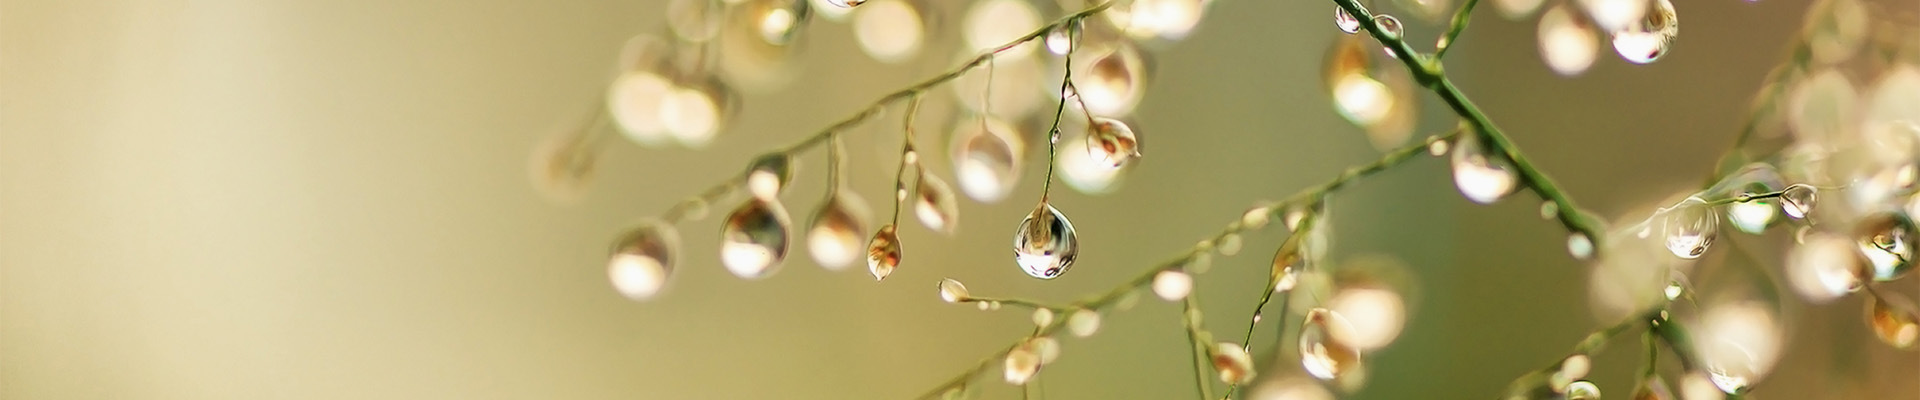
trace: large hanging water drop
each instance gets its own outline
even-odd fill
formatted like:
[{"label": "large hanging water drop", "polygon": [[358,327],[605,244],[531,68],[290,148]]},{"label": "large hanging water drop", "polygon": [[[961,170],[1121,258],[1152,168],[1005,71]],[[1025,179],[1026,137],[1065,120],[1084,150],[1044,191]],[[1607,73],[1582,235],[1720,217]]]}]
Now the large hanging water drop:
[{"label": "large hanging water drop", "polygon": [[1512,193],[1518,186],[1519,178],[1514,168],[1502,152],[1489,152],[1481,142],[1480,136],[1471,131],[1461,133],[1451,151],[1454,181],[1460,192],[1469,200],[1482,204],[1491,204]]},{"label": "large hanging water drop", "polygon": [[1670,0],[1654,0],[1652,9],[1647,10],[1639,22],[1629,24],[1625,28],[1612,32],[1612,42],[1615,49],[1620,56],[1628,61],[1639,64],[1646,64],[1655,61],[1668,52],[1677,37],[1678,29],[1677,15]]},{"label": "large hanging water drop", "polygon": [[1817,200],[1817,190],[1811,186],[1804,184],[1794,184],[1785,188],[1780,196],[1782,211],[1790,217],[1797,219],[1806,218],[1812,210]]},{"label": "large hanging water drop", "polygon": [[623,235],[613,246],[608,265],[608,275],[615,289],[625,297],[636,301],[651,299],[662,288],[673,269],[673,255],[678,246],[678,236],[674,228],[659,221],[648,221]]},{"label": "large hanging water drop", "polygon": [[1899,278],[1912,269],[1911,260],[1914,254],[1916,227],[1913,221],[1903,213],[1895,212],[1883,212],[1868,216],[1861,221],[1857,232],[1859,252],[1868,260],[1872,270],[1872,279],[1879,281],[1887,281]]},{"label": "large hanging water drop", "polygon": [[1236,343],[1222,342],[1214,346],[1212,358],[1212,363],[1220,379],[1226,384],[1245,384],[1251,381],[1256,374],[1251,357],[1243,347]]},{"label": "large hanging water drop", "polygon": [[952,155],[955,175],[962,191],[969,197],[982,202],[995,202],[1005,197],[1018,181],[1022,148],[1012,127],[994,117],[977,122],[962,122],[955,132]]},{"label": "large hanging water drop", "polygon": [[749,192],[754,196],[761,199],[774,200],[790,180],[791,176],[791,157],[781,151],[761,156],[752,161],[746,174],[746,186]]},{"label": "large hanging water drop", "polygon": [[1043,279],[1053,279],[1063,274],[1071,267],[1077,256],[1078,246],[1075,231],[1070,221],[1058,210],[1046,202],[1041,202],[1020,224],[1014,238],[1014,248],[1016,261],[1023,271],[1033,277]]},{"label": "large hanging water drop", "polygon": [[1717,233],[1719,216],[1715,209],[1699,197],[1689,197],[1681,202],[1662,211],[1662,220],[1665,244],[1669,251],[1680,258],[1687,259],[1699,258],[1713,242]]},{"label": "large hanging water drop", "polygon": [[1307,373],[1321,380],[1332,380],[1337,379],[1347,372],[1356,369],[1361,360],[1360,349],[1346,344],[1337,339],[1344,331],[1352,329],[1345,318],[1330,310],[1316,308],[1307,313],[1299,339],[1300,352],[1303,367]]},{"label": "large hanging water drop", "polygon": [[916,189],[915,213],[919,220],[929,229],[951,235],[957,222],[957,202],[950,186],[936,175],[923,171],[920,175]]},{"label": "large hanging water drop", "polygon": [[1093,124],[1089,129],[1088,138],[1089,142],[1088,147],[1091,157],[1095,160],[1110,164],[1114,168],[1119,168],[1127,162],[1140,157],[1137,137],[1133,130],[1125,123],[1114,119],[1102,117],[1096,117]]},{"label": "large hanging water drop", "polygon": [[808,238],[809,252],[813,259],[822,266],[831,270],[841,270],[860,258],[861,239],[866,238],[866,216],[867,208],[864,201],[852,192],[836,190],[820,207],[811,220]]},{"label": "large hanging water drop", "polygon": [[790,219],[785,209],[778,202],[754,198],[731,213],[724,222],[721,233],[721,261],[728,270],[737,276],[748,279],[757,279],[766,277],[777,271],[781,265],[788,248]]},{"label": "large hanging water drop", "polygon": [[1335,5],[1335,18],[1336,26],[1343,32],[1347,34],[1355,34],[1361,29],[1361,25],[1358,19],[1348,12],[1343,8]]},{"label": "large hanging water drop", "polygon": [[899,264],[902,256],[902,248],[897,235],[895,225],[890,224],[881,227],[871,240],[868,247],[868,264],[872,275],[877,280],[883,280],[892,273]]}]

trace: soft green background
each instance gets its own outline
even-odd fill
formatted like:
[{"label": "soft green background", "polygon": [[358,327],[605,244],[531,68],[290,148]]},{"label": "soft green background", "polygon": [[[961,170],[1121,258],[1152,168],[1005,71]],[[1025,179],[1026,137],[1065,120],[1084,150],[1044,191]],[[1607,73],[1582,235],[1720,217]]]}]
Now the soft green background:
[{"label": "soft green background", "polygon": [[[799,247],[783,272],[762,282],[737,280],[717,266],[713,219],[683,225],[685,257],[666,294],[649,304],[625,301],[608,288],[602,263],[607,241],[622,227],[737,171],[752,154],[811,132],[889,90],[947,67],[945,58],[904,66],[879,65],[857,52],[845,24],[816,24],[794,85],[745,99],[745,114],[708,149],[659,151],[618,143],[609,150],[590,195],[575,206],[552,206],[530,188],[525,167],[534,142],[601,92],[618,46],[633,33],[663,31],[663,1],[419,1],[11,0],[0,4],[0,399],[472,398],[900,398],[918,394],[1031,329],[1023,312],[986,313],[938,302],[933,289],[940,277],[961,278],[977,293],[1065,300],[1106,288],[1220,228],[1256,199],[1283,197],[1377,153],[1327,105],[1320,80],[1321,57],[1334,31],[1325,1],[1221,0],[1189,39],[1156,54],[1157,73],[1138,116],[1149,156],[1116,195],[1057,195],[1083,236],[1083,254],[1072,275],[1049,283],[1025,278],[1006,258],[1007,235],[1039,191],[1033,169],[1008,202],[962,204],[959,235],[945,238],[917,226],[904,229],[907,264],[882,284],[855,270],[833,273],[813,266]],[[1734,134],[1766,70],[1778,62],[1807,5],[1798,1],[1681,0],[1683,34],[1670,56],[1650,66],[1630,65],[1605,52],[1584,77],[1558,78],[1538,61],[1532,22],[1509,22],[1484,9],[1447,64],[1461,86],[1582,204],[1611,218],[1693,186]],[[1564,255],[1561,228],[1535,218],[1535,199],[1523,194],[1491,207],[1472,206],[1455,194],[1442,162],[1417,160],[1335,198],[1337,254],[1386,253],[1408,261],[1422,283],[1417,312],[1396,344],[1372,357],[1372,382],[1361,399],[1488,398],[1528,369],[1545,365],[1597,325],[1585,304],[1585,269]],[[1100,335],[1066,341],[1064,356],[1039,376],[1049,398],[1188,398],[1192,379],[1175,305],[1147,300],[1132,311],[1109,315]],[[1860,326],[1858,298],[1818,307],[1794,306],[1795,342],[1759,394],[1767,398],[1915,398],[1920,357],[1879,346]],[[1237,337],[1279,234],[1248,236],[1246,255],[1220,260],[1198,285],[1214,331]],[[853,183],[871,200],[881,199],[892,172],[889,143],[866,136],[854,140]],[[1597,383],[1616,397],[1629,391],[1638,345],[1630,338],[1598,359]],[[799,216],[812,209],[824,168],[814,155],[788,199]],[[1449,126],[1430,101],[1424,132]],[[1414,23],[1408,35],[1430,39],[1438,29]],[[1740,239],[1773,255],[1772,241]],[[989,397],[1015,394],[994,382]]]}]

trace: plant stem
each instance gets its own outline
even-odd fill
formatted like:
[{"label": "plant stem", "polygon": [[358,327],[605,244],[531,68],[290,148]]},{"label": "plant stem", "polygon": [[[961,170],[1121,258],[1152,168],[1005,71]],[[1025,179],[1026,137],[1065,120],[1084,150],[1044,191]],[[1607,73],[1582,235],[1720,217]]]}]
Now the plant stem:
[{"label": "plant stem", "polygon": [[1436,49],[1433,58],[1438,59],[1443,58],[1445,54],[1456,42],[1458,37],[1465,29],[1470,19],[1470,15],[1479,0],[1467,0],[1455,13],[1452,18],[1449,28],[1436,43]]}]

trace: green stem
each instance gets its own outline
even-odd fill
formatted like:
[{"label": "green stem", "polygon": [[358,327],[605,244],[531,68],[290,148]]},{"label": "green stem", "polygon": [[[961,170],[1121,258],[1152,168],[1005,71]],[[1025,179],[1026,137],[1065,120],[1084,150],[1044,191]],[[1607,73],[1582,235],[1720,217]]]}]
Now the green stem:
[{"label": "green stem", "polygon": [[1443,58],[1446,52],[1451,49],[1453,44],[1455,44],[1458,37],[1464,30],[1468,24],[1471,12],[1477,4],[1478,0],[1467,0],[1455,13],[1452,18],[1449,28],[1436,43],[1436,49],[1433,58],[1438,59]]}]

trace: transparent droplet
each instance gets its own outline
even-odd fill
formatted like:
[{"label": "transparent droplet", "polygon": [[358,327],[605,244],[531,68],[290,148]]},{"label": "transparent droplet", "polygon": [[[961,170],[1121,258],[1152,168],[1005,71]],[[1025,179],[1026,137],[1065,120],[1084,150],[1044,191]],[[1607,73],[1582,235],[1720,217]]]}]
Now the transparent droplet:
[{"label": "transparent droplet", "polygon": [[1715,387],[1728,394],[1743,394],[1769,371],[1778,356],[1782,339],[1771,306],[1759,302],[1746,301],[1716,305],[1702,311],[1701,321],[1696,327],[1696,349],[1702,367]]},{"label": "transparent droplet", "polygon": [[961,122],[954,135],[953,150],[954,173],[962,191],[969,197],[982,202],[995,202],[1005,197],[1015,186],[1019,178],[1021,154],[1024,150],[1013,127],[996,118],[987,117],[984,121],[977,122],[971,121]]},{"label": "transparent droplet", "polygon": [[630,70],[622,73],[609,87],[606,102],[609,114],[615,124],[626,137],[635,143],[648,147],[659,147],[668,143],[671,138],[666,128],[663,115],[665,105],[676,90],[673,83],[663,76],[649,70]]},{"label": "transparent droplet", "polygon": [[1226,384],[1244,384],[1250,382],[1256,374],[1251,358],[1245,349],[1236,343],[1222,342],[1215,345],[1212,357],[1212,362],[1220,379]]},{"label": "transparent droplet", "polygon": [[1861,258],[1866,249],[1856,249],[1856,243],[1842,236],[1824,233],[1812,233],[1799,245],[1789,250],[1786,259],[1787,278],[1797,292],[1811,302],[1823,303],[1858,290],[1866,279],[1867,269]]},{"label": "transparent droplet", "polygon": [[755,279],[763,278],[777,271],[782,264],[788,248],[790,219],[784,207],[777,202],[755,199],[744,204],[729,215],[723,225],[721,233],[721,261],[728,270],[740,278]]},{"label": "transparent droplet", "polygon": [[1033,277],[1043,279],[1053,279],[1063,274],[1071,267],[1077,256],[1078,247],[1076,233],[1070,221],[1058,210],[1046,202],[1041,202],[1020,224],[1013,241],[1016,261],[1023,271]]},{"label": "transparent droplet", "polygon": [[957,223],[958,206],[950,185],[935,174],[922,171],[917,182],[915,193],[915,213],[921,223],[929,229],[946,234],[952,234]]},{"label": "transparent droplet", "polygon": [[1243,227],[1250,230],[1256,230],[1264,228],[1269,222],[1271,210],[1269,206],[1263,205],[1257,205],[1247,210],[1242,216],[1240,222]]},{"label": "transparent droplet", "polygon": [[1590,381],[1581,380],[1570,383],[1567,388],[1565,400],[1601,400],[1601,394],[1599,388]]},{"label": "transparent droplet", "polygon": [[695,82],[676,88],[661,106],[662,124],[682,146],[698,148],[707,145],[721,130],[727,116],[731,111],[732,91],[720,81],[710,80]]},{"label": "transparent droplet", "polygon": [[969,291],[960,281],[949,278],[945,278],[939,284],[939,294],[943,301],[950,303],[955,303],[970,300],[971,298]]},{"label": "transparent droplet", "polygon": [[1867,317],[1871,327],[1878,338],[1885,343],[1899,349],[1911,349],[1920,339],[1920,316],[1915,315],[1910,302],[1898,297],[1891,299],[1882,296],[1899,296],[1895,293],[1881,293],[1876,295],[1868,302]]},{"label": "transparent droplet", "polygon": [[1542,58],[1550,69],[1563,76],[1572,76],[1581,74],[1593,64],[1599,50],[1599,36],[1594,27],[1578,16],[1564,3],[1549,9],[1540,17],[1537,34],[1539,49]]},{"label": "transparent droplet", "polygon": [[1698,197],[1690,197],[1675,205],[1662,210],[1661,221],[1666,247],[1674,255],[1684,259],[1694,259],[1702,256],[1716,238],[1719,219],[1718,213],[1702,199]]},{"label": "transparent droplet", "polygon": [[1103,117],[1095,117],[1093,125],[1089,127],[1088,138],[1088,149],[1092,158],[1117,168],[1130,161],[1140,157],[1137,138],[1134,132],[1128,125],[1121,121]]},{"label": "transparent droplet", "polygon": [[1669,280],[1666,286],[1662,289],[1662,293],[1665,298],[1670,301],[1677,299],[1685,293],[1685,286],[1682,281],[1676,279],[1674,280]]},{"label": "transparent droplet", "polygon": [[1570,255],[1578,260],[1591,260],[1594,254],[1594,245],[1591,240],[1586,234],[1579,232],[1574,232],[1569,234],[1567,242],[1567,249]]},{"label": "transparent droplet", "polygon": [[[1667,53],[1677,37],[1678,29],[1677,15],[1670,0],[1652,0],[1653,7],[1644,11],[1643,16],[1636,22],[1612,31],[1613,46],[1620,56],[1628,61],[1639,64],[1651,63]],[[1628,2],[1646,5],[1646,0],[1588,0],[1592,1]]]},{"label": "transparent droplet", "polygon": [[1376,286],[1356,286],[1339,290],[1326,304],[1327,308],[1346,318],[1353,329],[1346,331],[1347,336],[1335,338],[1362,351],[1381,348],[1391,343],[1402,330],[1406,317],[1406,306],[1400,295],[1384,287]]},{"label": "transparent droplet", "polygon": [[867,207],[857,194],[847,191],[835,191],[820,207],[815,213],[811,221],[808,236],[809,252],[813,259],[822,266],[831,270],[840,270],[860,259],[861,239],[867,238]]},{"label": "transparent droplet", "polygon": [[1780,198],[1782,211],[1790,217],[1797,219],[1804,219],[1811,212],[1817,201],[1817,190],[1811,186],[1804,184],[1794,184],[1785,188]]},{"label": "transparent droplet", "polygon": [[1118,42],[1098,51],[1076,51],[1075,54],[1086,54],[1089,60],[1083,63],[1078,60],[1072,63],[1078,68],[1072,74],[1081,99],[1085,101],[1088,112],[1094,115],[1128,115],[1142,98],[1146,85],[1146,69],[1144,56],[1128,42]]},{"label": "transparent droplet", "polygon": [[1185,261],[1184,269],[1188,272],[1194,274],[1203,274],[1210,270],[1212,263],[1212,254],[1209,250],[1213,247],[1211,241],[1203,242],[1201,248],[1197,248],[1192,256]]},{"label": "transparent droplet", "polygon": [[1075,44],[1074,41],[1077,36],[1082,24],[1081,20],[1076,19],[1070,23],[1057,25],[1050,31],[1046,39],[1046,46],[1050,52],[1056,55],[1065,55],[1071,52]]},{"label": "transparent droplet", "polygon": [[1388,40],[1397,40],[1401,38],[1404,29],[1398,19],[1390,15],[1382,14],[1377,14],[1372,17],[1374,22],[1384,37]]},{"label": "transparent droplet", "polygon": [[1003,363],[1004,378],[1008,383],[1016,385],[1024,385],[1036,374],[1042,363],[1041,356],[1030,342],[1024,342],[1007,353]]},{"label": "transparent droplet", "polygon": [[1478,135],[1470,132],[1461,134],[1452,148],[1452,163],[1454,180],[1459,191],[1469,200],[1482,204],[1491,204],[1512,193],[1518,187],[1519,177],[1511,163],[1503,153],[1489,151],[1482,143]]},{"label": "transparent droplet", "polygon": [[924,40],[925,28],[921,13],[911,2],[904,0],[875,0],[868,2],[861,0],[831,0],[838,1],[869,3],[854,12],[853,29],[856,40],[864,52],[875,60],[885,63],[897,63],[905,61],[916,55]]},{"label": "transparent droplet", "polygon": [[761,199],[774,200],[791,178],[790,165],[791,158],[783,152],[764,155],[757,158],[751,163],[747,172],[746,187],[751,194]]},{"label": "transparent droplet", "polygon": [[[1561,362],[1558,369],[1557,374],[1566,377],[1571,380],[1580,380],[1585,378],[1591,370],[1591,358],[1585,354],[1572,354]],[[1569,382],[1566,386],[1570,389],[1574,382]],[[1571,393],[1571,389],[1566,391]]]},{"label": "transparent droplet", "polygon": [[1449,148],[1449,142],[1444,140],[1436,140],[1429,143],[1428,150],[1429,154],[1437,157],[1447,155]]},{"label": "transparent droplet", "polygon": [[1178,270],[1165,270],[1156,274],[1152,283],[1152,291],[1161,298],[1168,301],[1175,301],[1182,300],[1191,293],[1193,283],[1192,278],[1189,274]]},{"label": "transparent droplet", "polygon": [[1057,360],[1060,354],[1059,340],[1046,336],[1029,339],[1029,346],[1040,356],[1040,360],[1042,365],[1050,364]]},{"label": "transparent droplet", "polygon": [[872,275],[878,280],[882,280],[889,276],[899,264],[902,256],[902,248],[896,233],[895,225],[889,224],[880,228],[871,240],[868,247],[868,264]]},{"label": "transparent droplet", "polygon": [[1335,338],[1344,335],[1336,332],[1352,329],[1345,318],[1330,310],[1317,308],[1308,312],[1303,322],[1303,328],[1299,336],[1301,358],[1304,369],[1309,375],[1322,380],[1337,380],[1347,372],[1358,368],[1361,354],[1358,348],[1342,343]]},{"label": "transparent droplet", "polygon": [[1556,218],[1558,215],[1560,210],[1557,203],[1551,200],[1547,200],[1542,202],[1539,208],[1539,214],[1540,218],[1550,220]]},{"label": "transparent droplet", "polygon": [[656,220],[650,220],[625,233],[615,242],[609,258],[608,275],[615,289],[625,297],[637,301],[650,299],[662,289],[674,266],[674,253],[678,247],[678,234],[674,228]]},{"label": "transparent droplet", "polygon": [[1045,327],[1052,324],[1054,319],[1055,314],[1051,309],[1045,308],[1038,308],[1033,311],[1032,317],[1032,322],[1039,327]]},{"label": "transparent droplet", "polygon": [[1232,256],[1238,253],[1242,248],[1243,243],[1239,234],[1227,234],[1220,239],[1216,245],[1216,251],[1224,256]]},{"label": "transparent droplet", "polygon": [[1890,281],[1903,276],[1913,268],[1909,261],[1914,257],[1915,223],[1902,212],[1883,212],[1867,216],[1859,224],[1857,234],[1859,251],[1868,261],[1872,271],[1871,277],[1877,281]]},{"label": "transparent droplet", "polygon": [[1068,314],[1067,327],[1072,334],[1077,337],[1087,337],[1095,333],[1100,328],[1101,318],[1099,312],[1088,309],[1076,309]]},{"label": "transparent droplet", "polygon": [[1343,32],[1347,34],[1356,34],[1361,28],[1360,21],[1344,9],[1336,5],[1335,8],[1335,18],[1336,26]]},{"label": "transparent droplet", "polygon": [[1131,169],[1131,163],[1115,169],[1110,162],[1102,161],[1093,156],[1094,151],[1090,146],[1092,141],[1085,138],[1076,138],[1080,140],[1067,140],[1059,143],[1055,155],[1055,166],[1061,181],[1077,191],[1090,194],[1100,194],[1109,193],[1119,188],[1125,173]]}]

